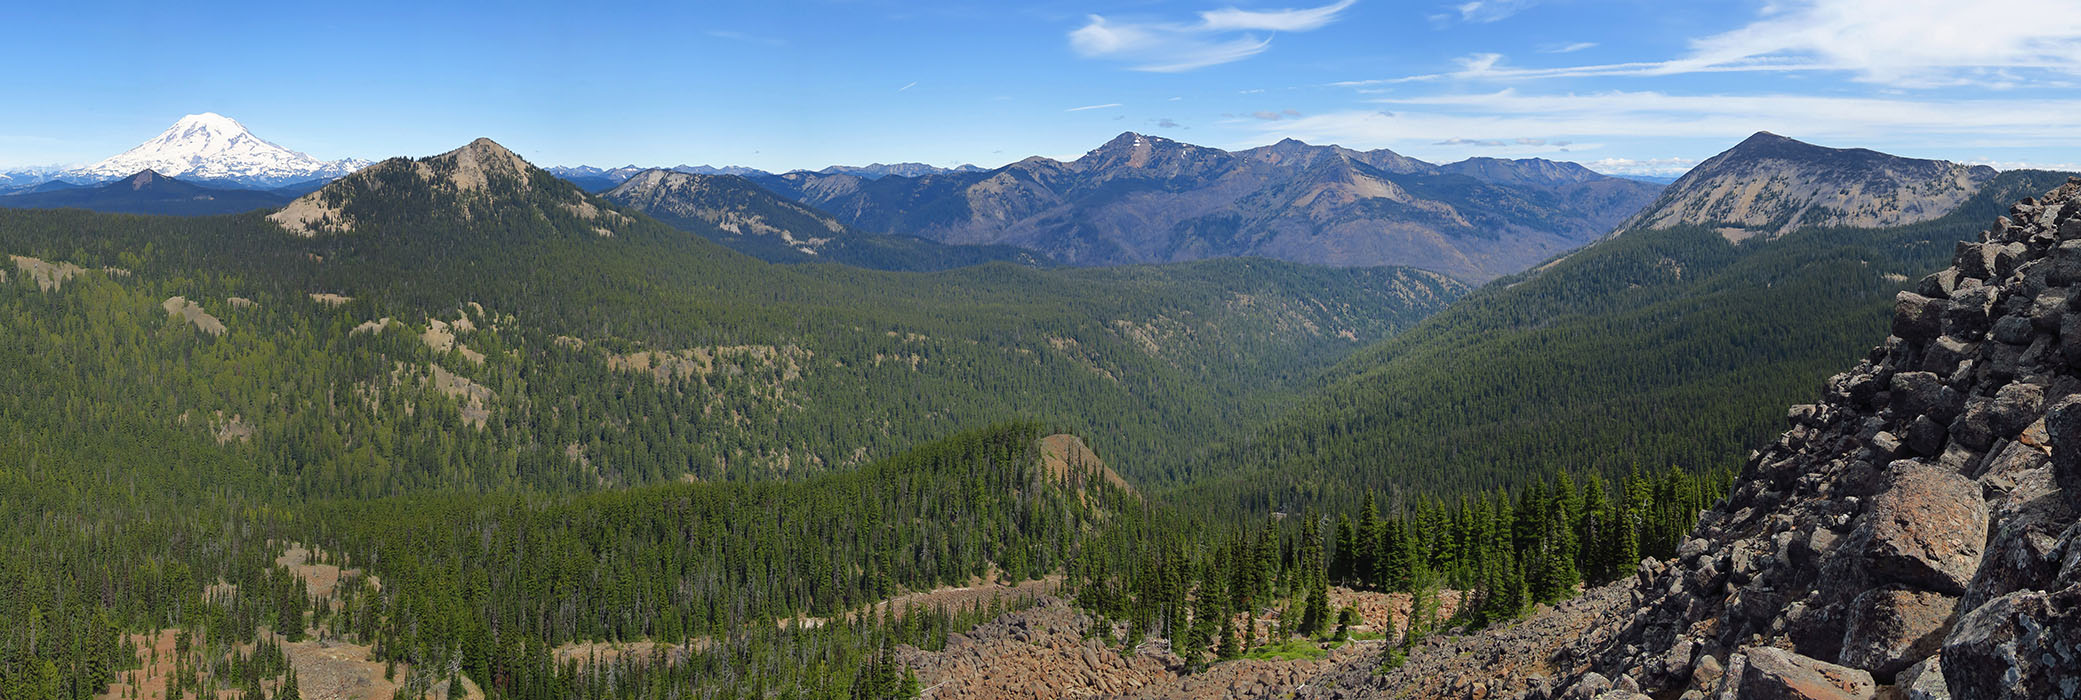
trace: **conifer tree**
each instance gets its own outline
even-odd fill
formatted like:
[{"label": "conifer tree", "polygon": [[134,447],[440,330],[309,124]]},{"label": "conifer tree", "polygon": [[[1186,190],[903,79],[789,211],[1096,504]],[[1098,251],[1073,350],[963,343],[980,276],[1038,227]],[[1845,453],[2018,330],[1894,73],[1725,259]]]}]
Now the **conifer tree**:
[{"label": "conifer tree", "polygon": [[1354,555],[1352,567],[1352,573],[1361,587],[1371,588],[1379,584],[1376,575],[1380,524],[1373,492],[1369,489],[1366,493],[1358,521],[1355,527]]}]

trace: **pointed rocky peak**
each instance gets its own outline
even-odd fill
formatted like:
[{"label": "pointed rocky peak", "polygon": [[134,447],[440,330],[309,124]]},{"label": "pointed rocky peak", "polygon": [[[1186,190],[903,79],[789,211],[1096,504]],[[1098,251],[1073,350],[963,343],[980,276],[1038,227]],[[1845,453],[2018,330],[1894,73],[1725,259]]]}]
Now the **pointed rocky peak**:
[{"label": "pointed rocky peak", "polygon": [[164,181],[166,177],[151,169],[145,169],[121,181],[122,185],[134,190],[141,190]]},{"label": "pointed rocky peak", "polygon": [[510,178],[524,189],[529,186],[530,175],[536,168],[516,154],[488,138],[479,138],[462,147],[427,159],[421,162],[437,169],[450,168],[446,179],[457,189],[463,191],[482,190],[495,178]]},{"label": "pointed rocky peak", "polygon": [[[613,236],[613,227],[628,221],[627,217],[603,207],[577,186],[539,169],[489,138],[479,138],[460,148],[422,159],[393,158],[342,178],[296,200],[267,218],[294,234],[305,236],[352,231],[376,218],[415,221],[446,219],[467,222],[527,209],[542,211],[546,217],[557,210],[586,221],[596,235]],[[431,202],[431,210],[404,212],[390,206],[366,206],[384,200]],[[403,193],[424,193],[420,196],[407,196]]]},{"label": "pointed rocky peak", "polygon": [[1074,168],[1086,173],[1103,173],[1107,171],[1141,171],[1166,177],[1175,177],[1191,170],[1225,163],[1234,157],[1227,152],[1129,131],[1123,133],[1075,161]]}]

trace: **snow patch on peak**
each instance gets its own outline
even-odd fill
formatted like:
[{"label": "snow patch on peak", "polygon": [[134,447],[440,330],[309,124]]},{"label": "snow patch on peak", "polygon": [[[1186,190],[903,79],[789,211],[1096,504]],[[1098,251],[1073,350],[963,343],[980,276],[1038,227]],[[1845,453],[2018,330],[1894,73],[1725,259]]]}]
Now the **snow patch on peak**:
[{"label": "snow patch on peak", "polygon": [[369,161],[354,159],[323,161],[259,138],[234,119],[211,112],[186,115],[156,137],[132,149],[68,174],[99,180],[125,177],[143,170],[152,170],[164,175],[211,179],[227,179],[249,184],[272,185],[324,177],[338,177],[368,165]]}]

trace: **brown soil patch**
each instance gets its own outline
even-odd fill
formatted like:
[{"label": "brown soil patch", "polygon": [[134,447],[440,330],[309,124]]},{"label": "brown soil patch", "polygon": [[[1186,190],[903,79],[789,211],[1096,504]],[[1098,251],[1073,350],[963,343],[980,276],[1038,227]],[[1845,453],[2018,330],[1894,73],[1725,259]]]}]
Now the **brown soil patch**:
[{"label": "brown soil patch", "polygon": [[[343,568],[333,564],[314,562],[313,552],[302,544],[290,543],[284,554],[275,560],[275,564],[287,568],[292,573],[305,581],[307,592],[313,597],[332,598],[341,579],[359,577],[364,574],[360,568]],[[368,580],[372,586],[380,590],[380,582],[371,575]]]},{"label": "brown soil patch", "polygon": [[330,306],[337,306],[352,302],[353,297],[330,293],[309,293],[309,298],[316,302]]},{"label": "brown soil patch", "polygon": [[[307,700],[389,700],[397,690],[397,682],[384,679],[384,663],[375,660],[371,647],[337,641],[306,640],[302,642],[282,643],[284,652],[297,672],[300,695]],[[396,670],[395,678],[402,679],[408,676],[408,670],[401,666]]]},{"label": "brown soil patch", "polygon": [[[1060,591],[1063,580],[1063,575],[1055,574],[1042,579],[1025,581],[1010,585],[977,581],[968,586],[939,588],[928,591],[909,593],[889,598],[853,612],[848,615],[879,614],[886,609],[892,618],[900,619],[914,608],[928,610],[943,608],[953,611],[986,606],[993,600],[1010,601],[1022,598],[1034,599],[1054,595]],[[822,618],[805,618],[805,626],[818,626],[829,620]]]},{"label": "brown soil patch", "polygon": [[[1347,606],[1354,607],[1363,620],[1353,630],[1397,633],[1407,629],[1411,608],[1412,598],[1409,594],[1360,591],[1339,587],[1330,588],[1330,607],[1333,614]],[[1448,620],[1457,610],[1464,594],[1460,591],[1442,590],[1437,592],[1437,607],[1434,620]]]},{"label": "brown soil patch", "polygon": [[1047,597],[1033,608],[1008,613],[965,634],[950,635],[946,650],[933,652],[898,645],[897,659],[917,672],[926,698],[1030,698],[1283,698],[1307,684],[1320,670],[1379,658],[1381,642],[1352,642],[1327,652],[1327,658],[1277,661],[1245,659],[1215,663],[1200,673],[1185,675],[1183,662],[1160,637],[1124,651],[1090,635],[1092,621],[1059,598]]},{"label": "brown soil patch", "polygon": [[691,651],[705,646],[705,640],[691,640],[685,645],[667,645],[650,641],[627,642],[593,642],[567,643],[556,648],[553,653],[556,661],[559,665],[575,661],[583,667],[592,663],[610,664],[620,659],[649,660],[662,657],[668,665],[685,661],[691,655]]},{"label": "brown soil patch", "polygon": [[1068,434],[1054,434],[1040,439],[1042,462],[1048,474],[1057,481],[1067,482],[1075,475],[1096,469],[1104,480],[1130,493],[1135,494],[1134,488],[1101,460],[1079,436]]},{"label": "brown soil patch", "polygon": [[611,354],[607,356],[608,368],[618,371],[650,373],[659,382],[666,382],[675,377],[687,378],[720,374],[740,374],[756,368],[770,367],[780,369],[784,382],[801,377],[802,364],[815,354],[798,346],[741,345],[731,346],[700,347],[675,351],[641,351],[625,354]]},{"label": "brown soil patch", "polygon": [[217,410],[213,419],[214,430],[214,438],[218,444],[227,444],[234,441],[243,442],[250,441],[255,432],[254,426],[243,419],[242,415],[235,414],[226,419],[222,410]]},{"label": "brown soil patch", "polygon": [[181,296],[173,296],[162,302],[162,308],[172,317],[182,318],[190,322],[199,330],[212,336],[222,336],[226,331],[226,327],[221,320],[206,312],[200,305]]},{"label": "brown soil patch", "polygon": [[280,210],[265,217],[293,235],[308,238],[323,232],[342,232],[351,228],[351,224],[340,209],[327,206],[324,201],[323,190],[308,194],[293,201]]},{"label": "brown soil patch", "polygon": [[480,428],[485,426],[491,413],[491,407],[498,397],[492,390],[467,378],[452,373],[438,365],[431,366],[427,374],[421,375],[413,365],[400,362],[395,367],[392,376],[393,383],[400,384],[412,381],[421,381],[434,390],[459,402],[461,415],[465,422]]},{"label": "brown soil patch", "polygon": [[48,292],[60,289],[65,281],[85,273],[85,269],[70,263],[52,263],[31,257],[15,255],[10,257],[21,272],[35,281],[40,291]]}]

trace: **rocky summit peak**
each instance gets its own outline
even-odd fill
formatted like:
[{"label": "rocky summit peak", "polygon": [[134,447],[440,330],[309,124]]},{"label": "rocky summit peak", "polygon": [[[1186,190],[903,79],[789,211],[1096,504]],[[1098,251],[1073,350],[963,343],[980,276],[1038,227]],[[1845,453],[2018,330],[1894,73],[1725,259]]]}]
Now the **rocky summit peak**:
[{"label": "rocky summit peak", "polygon": [[[393,158],[335,181],[296,200],[268,217],[287,231],[302,236],[345,232],[370,222],[354,214],[363,198],[393,198],[388,192],[402,187],[427,189],[435,210],[412,213],[417,219],[448,218],[468,222],[518,209],[560,210],[587,221],[593,234],[613,237],[615,227],[627,222],[627,217],[601,206],[576,186],[542,172],[516,154],[488,138],[479,138],[455,150],[419,159]],[[385,211],[382,216],[395,217],[399,212]]]},{"label": "rocky summit peak", "polygon": [[[1820,403],[1791,407],[1788,432],[1750,457],[1731,495],[1703,515],[1674,560],[1643,562],[1625,594],[1631,619],[1618,629],[1583,639],[1557,657],[1576,670],[1550,682],[1551,697],[1587,697],[1620,681],[1654,697],[1870,697],[1886,685],[1908,697],[2007,698],[2073,697],[2081,684],[2081,307],[2081,179],[2074,179],[2041,198],[2024,198],[1975,241],[1957,242],[1953,264],[1897,295],[1890,336],[1855,367],[1828,380]],[[1800,683],[1831,678],[1825,694],[1801,694]]]},{"label": "rocky summit peak", "polygon": [[142,189],[166,178],[162,175],[151,169],[144,169],[122,181],[133,189]]},{"label": "rocky summit peak", "polygon": [[1863,149],[1837,149],[1810,144],[1767,132],[1758,132],[1734,147],[1703,162],[1668,187],[1657,202],[1639,213],[1617,230],[1669,228],[1684,225],[1713,226],[1730,240],[1738,241],[1757,236],[1774,237],[1807,226],[1889,227],[1925,221],[1951,212],[1998,173],[1991,168],[1942,161],[1905,158]]}]

